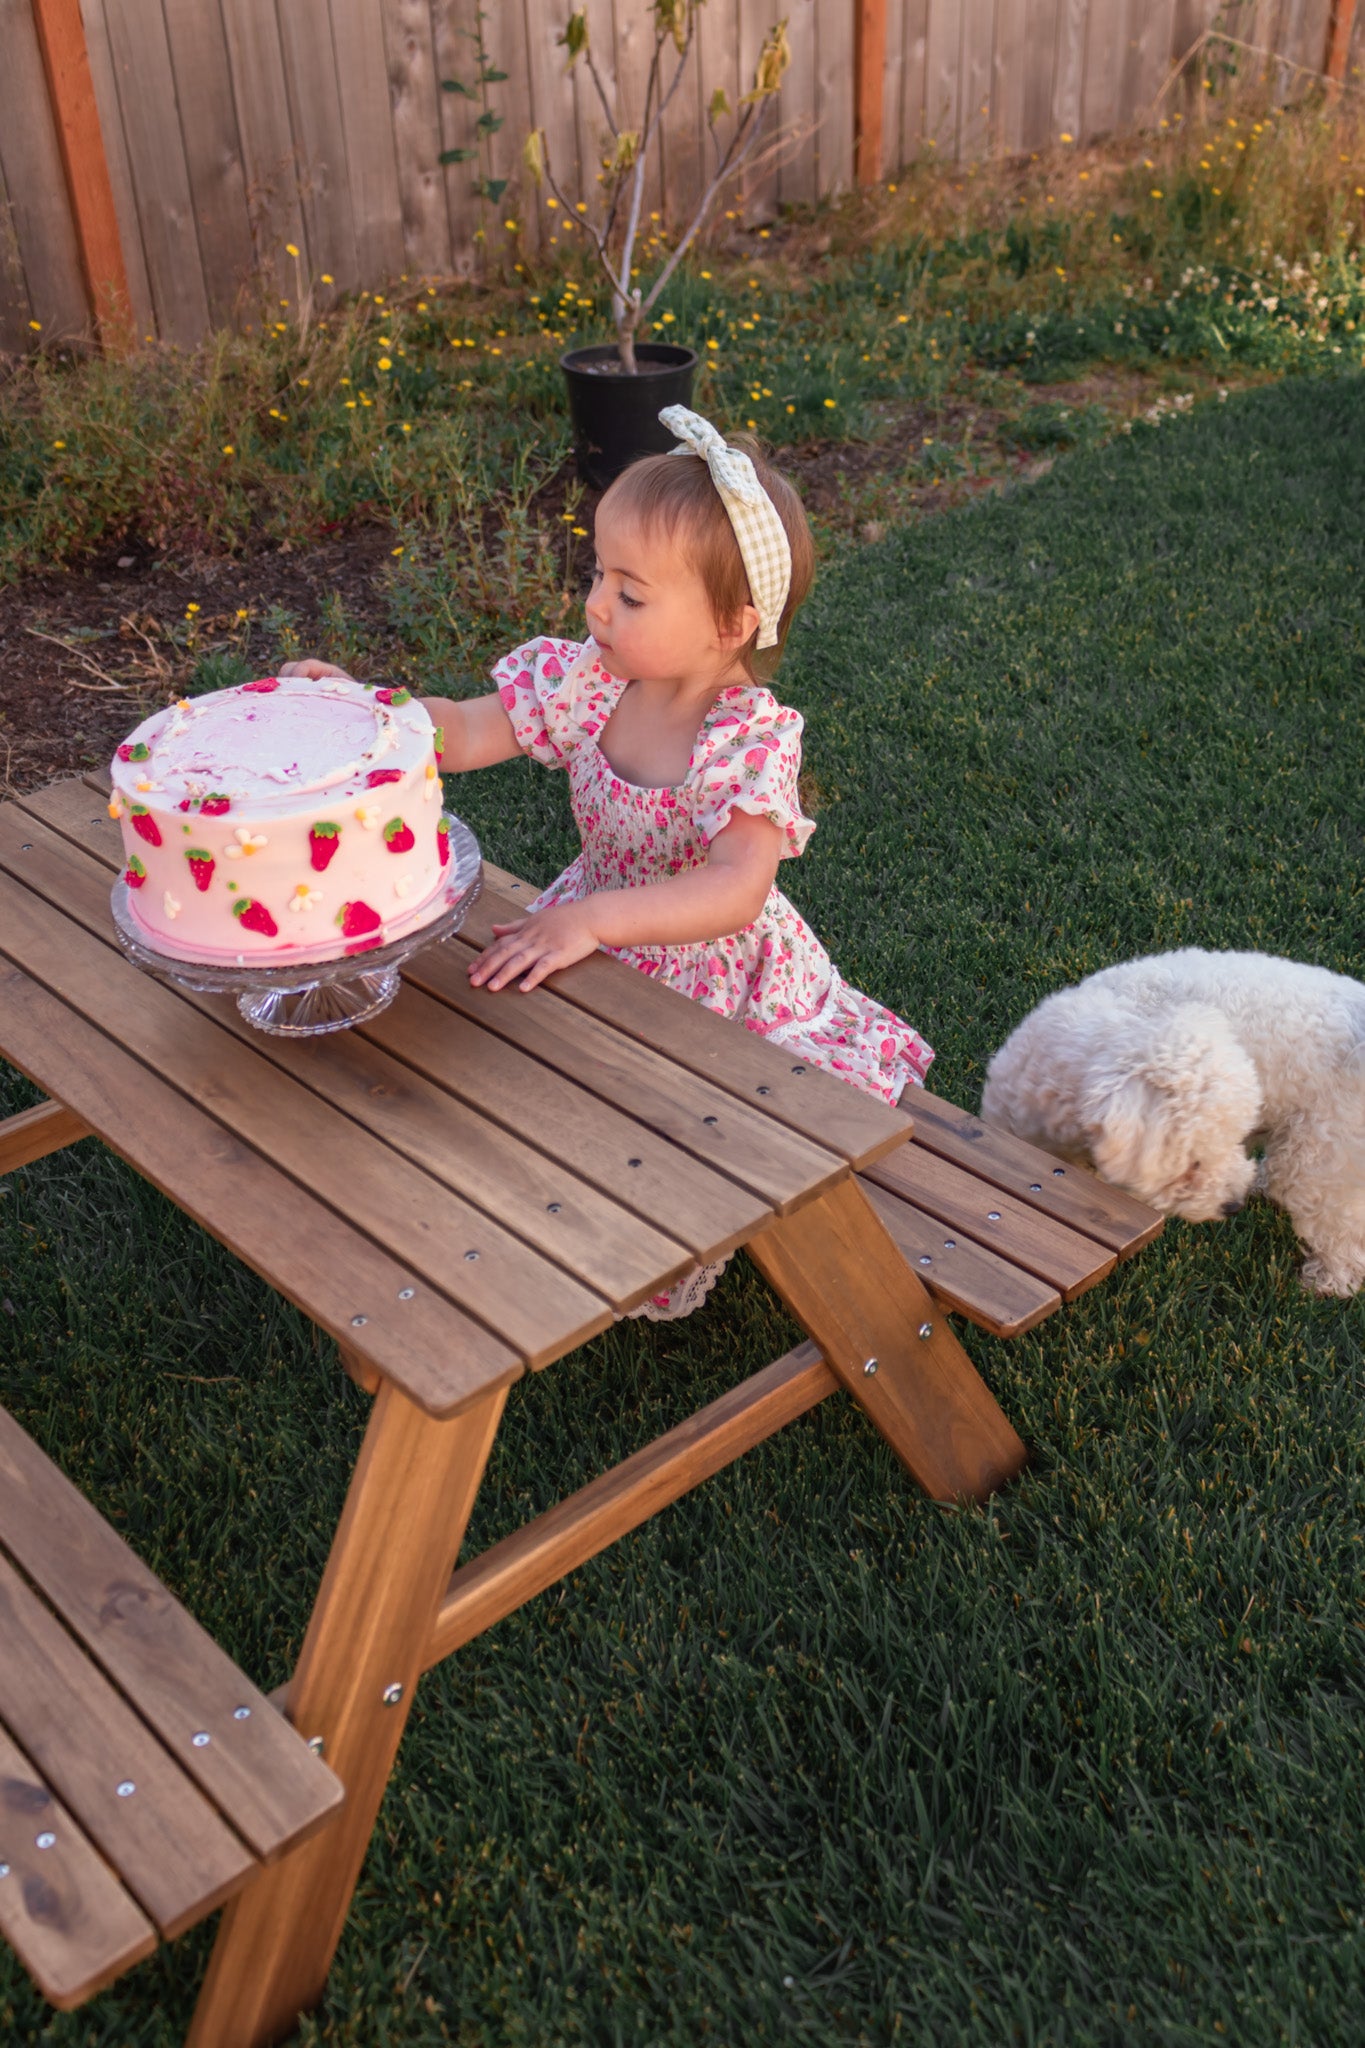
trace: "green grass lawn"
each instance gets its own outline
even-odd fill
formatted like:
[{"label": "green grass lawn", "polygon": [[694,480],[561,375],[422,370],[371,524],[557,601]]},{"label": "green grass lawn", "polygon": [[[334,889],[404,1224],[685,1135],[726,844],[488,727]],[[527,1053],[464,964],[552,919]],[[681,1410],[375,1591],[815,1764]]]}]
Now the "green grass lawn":
[{"label": "green grass lawn", "polygon": [[[1032,1335],[1007,1346],[968,1332],[968,1347],[1034,1452],[1030,1472],[987,1508],[952,1515],[927,1504],[859,1413],[838,1396],[424,1680],[324,2005],[302,2040],[353,2044],[956,2043],[1341,2043],[1360,2040],[1365,1994],[1361,1376],[1365,1306],[1305,1297],[1287,1219],[1260,1206],[1221,1226],[1183,1227]],[[1043,992],[1111,960],[1180,943],[1268,949],[1360,973],[1365,737],[1365,377],[1267,387],[1063,459],[1047,479],[832,560],[793,638],[783,689],[808,716],[808,766],[821,827],[791,886],[848,976],[896,1005],[941,1048],[934,1086],[974,1105],[988,1052]],[[15,1175],[0,1205],[0,1396],[251,1672],[269,1686],[289,1670],[367,1411],[324,1339],[110,1157],[88,1146]],[[702,1316],[671,1328],[627,1325],[514,1391],[471,1534],[482,1545],[767,1361],[795,1335],[742,1260]],[[7,2041],[171,2048],[186,2028],[207,1937],[165,1952],[78,2016],[48,2017],[15,1965],[0,1959],[0,2035]],[[546,878],[572,844],[560,780],[521,763],[462,784],[457,799],[494,859]],[[6,1109],[33,1098],[8,1075]]]}]

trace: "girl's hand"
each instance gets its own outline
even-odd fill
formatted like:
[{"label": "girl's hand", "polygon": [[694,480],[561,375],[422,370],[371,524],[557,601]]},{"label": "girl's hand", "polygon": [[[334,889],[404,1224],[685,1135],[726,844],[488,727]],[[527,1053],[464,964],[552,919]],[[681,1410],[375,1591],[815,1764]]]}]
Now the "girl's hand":
[{"label": "girl's hand", "polygon": [[316,681],[331,677],[338,677],[349,680],[354,680],[347,671],[336,665],[316,658],[308,658],[283,664],[277,672],[280,677],[299,677]]},{"label": "girl's hand", "polygon": [[593,954],[599,943],[591,918],[589,902],[576,902],[550,907],[508,924],[494,924],[495,940],[468,969],[471,983],[498,991],[521,975],[521,991],[530,992],[549,974]]}]

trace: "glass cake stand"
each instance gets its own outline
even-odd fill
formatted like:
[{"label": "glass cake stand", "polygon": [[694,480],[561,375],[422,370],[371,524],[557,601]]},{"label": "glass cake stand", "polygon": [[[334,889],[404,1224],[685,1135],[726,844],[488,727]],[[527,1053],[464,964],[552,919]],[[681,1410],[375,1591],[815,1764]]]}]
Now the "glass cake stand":
[{"label": "glass cake stand", "polygon": [[482,890],[482,856],[475,836],[462,821],[447,812],[451,857],[440,890],[402,926],[391,925],[383,946],[322,962],[297,961],[276,967],[204,962],[154,943],[133,917],[130,890],[122,875],[112,888],[111,905],[117,938],[123,952],[139,969],[193,992],[235,994],[240,1015],[265,1033],[291,1037],[313,1036],[359,1025],[382,1011],[397,994],[402,963],[423,947],[444,941],[458,931]]}]

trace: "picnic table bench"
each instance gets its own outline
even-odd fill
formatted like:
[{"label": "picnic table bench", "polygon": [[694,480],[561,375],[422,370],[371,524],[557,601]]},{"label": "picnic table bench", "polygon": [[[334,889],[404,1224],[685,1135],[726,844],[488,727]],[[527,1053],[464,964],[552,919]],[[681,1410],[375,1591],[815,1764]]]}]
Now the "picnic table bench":
[{"label": "picnic table bench", "polygon": [[[0,1171],[95,1133],[336,1338],[348,1372],[376,1398],[295,1673],[275,1697],[299,1732],[319,1745],[347,1792],[341,1815],[245,1886],[227,1905],[190,2036],[192,2048],[247,2048],[280,2037],[321,1995],[420,1673],[839,1388],[851,1394],[934,1499],[982,1498],[1022,1469],[1026,1451],[949,1327],[949,1310],[1003,1337],[1031,1328],[1153,1238],[1162,1219],[1079,1169],[1040,1154],[926,1093],[910,1119],[600,954],[527,996],[472,988],[465,969],[493,922],[527,901],[529,885],[494,868],[463,932],[411,959],[396,1003],[360,1028],[317,1041],[262,1037],[226,1001],[149,981],[116,949],[107,898],[122,853],[98,779],[71,779],[0,809],[0,1052],[52,1098],[0,1127]],[[524,1372],[543,1369],[690,1268],[744,1247],[810,1339],[477,1558],[457,1560],[509,1389]]]}]

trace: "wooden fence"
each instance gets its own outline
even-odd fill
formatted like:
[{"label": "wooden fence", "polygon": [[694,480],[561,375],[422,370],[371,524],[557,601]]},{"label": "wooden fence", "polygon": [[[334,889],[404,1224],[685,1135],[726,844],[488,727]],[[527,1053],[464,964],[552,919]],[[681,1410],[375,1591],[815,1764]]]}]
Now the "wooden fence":
[{"label": "wooden fence", "polygon": [[[531,125],[543,127],[560,182],[590,188],[602,146],[602,115],[581,64],[568,76],[558,43],[572,0],[484,0],[484,30],[496,80],[488,97],[505,124],[492,139],[492,174],[510,183],[491,212],[472,197],[472,163],[440,165],[442,152],[474,145],[478,101],[442,87],[442,80],[472,81],[479,0],[0,0],[0,349],[88,335],[99,264],[92,266],[90,218],[108,218],[108,241],[123,264],[135,333],[189,346],[215,326],[258,315],[262,293],[288,301],[469,270],[483,215],[491,238],[539,246],[554,218],[518,178],[521,142]],[[1345,25],[1350,68],[1365,68],[1365,9],[1351,34],[1352,0],[968,0],[709,0],[699,13],[697,57],[670,110],[652,209],[675,220],[696,191],[711,149],[704,112],[717,86],[734,102],[747,85],[768,23],[787,12],[792,58],[780,98],[783,151],[748,177],[741,201],[749,219],[838,192],[854,180],[856,110],[862,106],[861,173],[885,173],[929,150],[942,160],[1038,148],[1065,134],[1081,140],[1144,123],[1173,65],[1211,23],[1281,57],[1279,91],[1323,65],[1334,22]],[[637,120],[650,46],[649,0],[585,0],[593,46],[609,87]],[[82,21],[97,123],[84,116],[64,53]],[[95,150],[90,197],[72,153]]]}]

